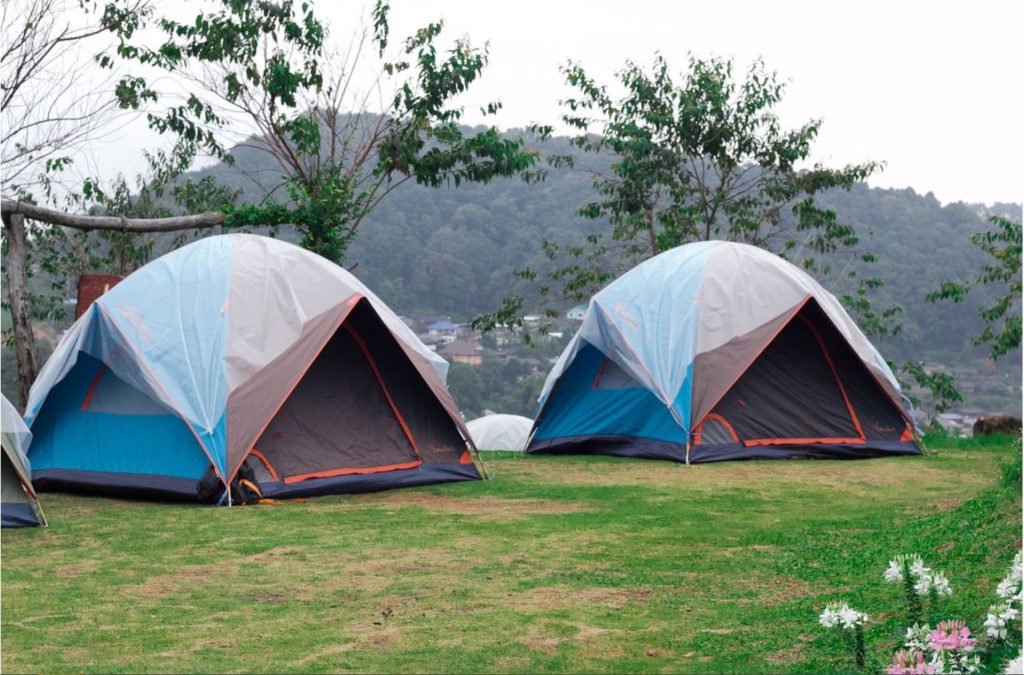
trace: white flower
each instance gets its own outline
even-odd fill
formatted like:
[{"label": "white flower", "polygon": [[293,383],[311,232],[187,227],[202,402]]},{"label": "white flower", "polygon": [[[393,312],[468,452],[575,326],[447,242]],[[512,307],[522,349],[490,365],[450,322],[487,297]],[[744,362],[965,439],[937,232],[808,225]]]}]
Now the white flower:
[{"label": "white flower", "polygon": [[889,566],[883,575],[884,580],[891,582],[903,580],[903,571],[905,566],[908,566],[912,576],[918,577],[923,573],[927,573],[930,571],[924,565],[923,561],[919,555],[915,554],[901,554],[889,561]]},{"label": "white flower", "polygon": [[985,621],[986,634],[990,637],[998,639],[1005,639],[1007,636],[1007,631],[1005,621],[997,614],[990,611]]},{"label": "white flower", "polygon": [[898,581],[902,580],[903,574],[901,565],[895,560],[891,560],[888,567],[883,576],[885,581],[890,582]]},{"label": "white flower", "polygon": [[1007,624],[1020,616],[1020,611],[1008,603],[1002,603],[990,607],[985,622],[986,632],[988,636],[998,639],[1006,639],[1008,633]]},{"label": "white flower", "polygon": [[932,581],[931,576],[926,572],[918,575],[916,583],[914,585],[915,592],[919,595],[926,595],[931,587]]},{"label": "white flower", "polygon": [[1022,595],[1022,573],[1021,554],[1019,551],[1015,556],[1010,572],[998,585],[996,589],[996,594],[1001,598],[1010,602],[1020,603]]},{"label": "white flower", "polygon": [[819,623],[826,628],[832,628],[838,626],[845,630],[853,629],[856,626],[862,625],[868,621],[868,616],[851,608],[846,602],[842,603],[834,601],[828,604],[819,617]]},{"label": "white flower", "polygon": [[[1007,662],[1005,668],[1004,673],[1007,675],[1018,675],[1024,671],[1024,653],[1019,652],[1017,657]],[[1018,558],[1014,560],[1019,560],[1019,553]]]},{"label": "white flower", "polygon": [[912,575],[920,577],[929,575],[930,569],[924,566],[923,560],[919,557],[915,556],[912,560],[910,566],[910,571]]},{"label": "white flower", "polygon": [[[975,654],[968,656],[965,654],[957,659],[957,672],[967,674],[971,674],[980,672],[981,664],[979,655]],[[952,668],[950,672],[954,672]]]},{"label": "white flower", "polygon": [[981,667],[980,657],[976,654],[969,654],[957,651],[938,651],[933,655],[930,665],[935,669],[935,673],[946,673],[950,675],[969,675],[979,672]]},{"label": "white flower", "polygon": [[844,604],[839,613],[840,621],[844,629],[851,629],[858,625],[863,625],[868,619],[867,615],[857,611]]},{"label": "white flower", "polygon": [[904,647],[912,651],[926,652],[930,649],[928,637],[932,630],[929,624],[917,624],[906,629]]},{"label": "white flower", "polygon": [[950,586],[948,578],[942,572],[936,572],[931,575],[931,583],[937,596],[948,596],[952,594],[952,590]]}]

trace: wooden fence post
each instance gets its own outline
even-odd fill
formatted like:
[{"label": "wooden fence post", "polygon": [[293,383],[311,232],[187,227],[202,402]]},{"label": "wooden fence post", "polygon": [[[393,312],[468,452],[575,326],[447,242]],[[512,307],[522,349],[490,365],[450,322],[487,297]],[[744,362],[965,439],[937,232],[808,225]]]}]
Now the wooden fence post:
[{"label": "wooden fence post", "polygon": [[23,214],[4,212],[2,217],[8,240],[7,286],[10,311],[13,325],[19,384],[19,408],[23,413],[27,405],[30,387],[39,373],[39,363],[31,317],[27,300],[27,273],[26,269],[27,249],[25,218]]}]

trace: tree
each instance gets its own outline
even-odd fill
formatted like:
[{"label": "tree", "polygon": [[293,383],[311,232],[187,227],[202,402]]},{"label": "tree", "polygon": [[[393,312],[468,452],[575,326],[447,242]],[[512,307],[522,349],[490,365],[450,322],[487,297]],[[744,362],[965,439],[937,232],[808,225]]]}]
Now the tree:
[{"label": "tree", "polygon": [[[47,191],[54,169],[68,169],[73,155],[80,154],[85,145],[117,130],[125,120],[119,113],[108,73],[98,78],[87,51],[98,47],[109,35],[107,26],[80,11],[79,3],[72,0],[10,0],[4,2],[1,17],[3,75],[0,84],[0,180],[5,198],[22,198],[33,192]],[[123,3],[124,12],[142,12],[148,7],[148,0],[130,0]]]},{"label": "tree", "polygon": [[[444,23],[430,23],[405,40],[396,58],[387,58],[389,43],[388,4],[379,0],[372,11],[372,28],[357,34],[346,54],[329,51],[326,31],[308,2],[249,3],[238,0],[221,0],[217,12],[202,12],[190,22],[154,17],[151,12],[123,12],[115,2],[104,7],[104,19],[121,39],[115,55],[103,55],[101,65],[112,66],[118,59],[170,72],[185,82],[184,103],[170,105],[162,113],[148,113],[149,126],[159,132],[176,134],[187,157],[205,151],[230,160],[228,142],[233,129],[256,130],[256,141],[247,147],[273,155],[281,170],[263,203],[229,209],[227,227],[292,224],[301,232],[301,245],[339,263],[363,220],[389,192],[408,180],[435,187],[448,183],[481,182],[526,171],[536,159],[519,141],[505,139],[492,127],[467,136],[458,124],[463,112],[451,102],[479,77],[487,63],[487,51],[475,49],[468,40],[458,40],[446,55],[439,56],[437,43]],[[117,92],[121,107],[137,109],[167,97],[144,77],[130,75],[120,81]],[[357,94],[355,76],[370,47],[382,61],[373,87]],[[137,29],[152,22],[163,34],[163,43],[153,49],[136,41]],[[380,97],[381,109],[368,111],[369,100]],[[496,112],[501,104],[488,103],[485,112]],[[273,201],[282,186],[288,197]],[[393,94],[384,91],[385,82],[395,84]]]},{"label": "tree", "polygon": [[[838,220],[835,211],[818,206],[814,196],[837,187],[848,190],[881,167],[877,161],[834,169],[818,165],[803,171],[797,165],[808,158],[822,121],[813,119],[797,129],[783,130],[775,112],[785,89],[774,74],[755,62],[741,82],[734,80],[732,60],[692,58],[679,84],[673,79],[667,62],[659,54],[650,73],[631,62],[617,76],[626,93],[618,99],[588,75],[582,66],[570,62],[562,70],[575,95],[562,103],[568,109],[561,120],[578,134],[571,138],[572,145],[589,153],[612,156],[611,173],[594,173],[593,184],[599,198],[582,205],[577,213],[587,219],[606,220],[609,226],[573,246],[541,242],[552,263],[537,291],[549,317],[558,313],[549,303],[553,295],[576,302],[586,300],[609,280],[645,258],[686,242],[718,238],[748,243],[783,254],[808,269],[824,274],[832,270],[822,256],[832,256],[841,250],[854,251],[860,240],[855,228]],[[521,324],[522,296],[511,296],[499,311],[476,318],[475,325],[487,329],[503,322]],[[863,280],[848,300],[856,307],[870,313],[865,292],[878,280]],[[880,315],[870,314],[880,331],[899,310],[893,307]],[[572,154],[548,157],[554,167],[575,164]],[[517,275],[534,282],[541,276],[537,269],[523,269]],[[535,127],[544,139],[552,135],[552,127]]]},{"label": "tree", "polygon": [[990,355],[994,360],[1021,346],[1022,326],[1020,307],[1022,292],[1021,270],[1022,224],[998,215],[993,215],[988,219],[997,229],[974,234],[971,238],[972,244],[996,260],[983,266],[979,274],[972,281],[944,281],[937,290],[927,296],[928,301],[949,300],[961,303],[974,286],[989,285],[999,288],[999,297],[993,304],[980,310],[980,316],[985,327],[975,340],[975,344],[990,344]]},{"label": "tree", "polygon": [[[488,57],[463,39],[442,59],[435,44],[443,24],[431,23],[406,40],[398,60],[383,62],[381,76],[404,78],[380,115],[367,116],[362,108],[348,115],[340,107],[350,86],[349,61],[334,62],[335,71],[324,70],[332,61],[325,47],[326,32],[309,3],[223,0],[186,22],[156,15],[154,7],[143,0],[81,1],[81,6],[99,22],[86,32],[51,30],[55,37],[33,43],[34,23],[52,17],[56,0],[36,0],[25,20],[16,21],[27,56],[17,58],[12,80],[4,80],[5,122],[9,97],[20,91],[30,96],[34,87],[45,86],[47,56],[57,45],[102,33],[116,37],[117,47],[96,57],[103,69],[145,67],[146,76],[128,72],[107,95],[124,111],[143,111],[151,129],[175,138],[174,150],[146,155],[160,186],[170,186],[201,151],[230,161],[229,140],[241,117],[259,132],[259,146],[279,161],[282,181],[259,203],[234,206],[227,197],[232,192],[206,188],[207,197],[222,197],[216,222],[231,227],[295,225],[305,247],[340,263],[363,218],[396,186],[409,179],[429,186],[476,181],[523,172],[536,160],[519,142],[502,138],[494,127],[466,136],[458,124],[462,111],[450,102],[480,76]],[[67,244],[76,238],[48,226],[29,237],[23,208],[4,208],[5,243],[18,258],[17,298],[12,300],[22,388],[27,388],[37,370],[26,291],[27,281],[37,266],[54,270],[66,267],[52,247],[39,265],[29,264],[29,244],[37,240]],[[144,203],[159,209],[164,205],[147,201],[147,183],[132,197],[122,181],[105,190],[100,179],[90,178],[66,197],[72,206],[126,211]],[[44,196],[51,198],[49,177],[68,166],[71,159],[51,154],[89,137],[56,135],[51,138],[41,171]],[[123,271],[149,256],[151,245],[129,241],[123,231],[110,242]],[[388,46],[388,4],[379,1],[374,9],[371,42],[382,59]],[[23,143],[13,145],[24,161],[40,163],[40,151],[24,152]],[[139,35],[149,27],[164,35],[156,48]],[[38,196],[22,188],[13,196],[31,203]],[[278,187],[286,187],[288,198],[275,203],[271,199]],[[98,259],[80,248],[72,262]],[[364,33],[352,58],[357,61],[368,36]],[[60,226],[81,227],[83,221],[58,220]],[[500,104],[490,103],[486,110],[495,112]],[[139,228],[114,228],[134,233]],[[73,122],[64,115],[55,121]]]}]

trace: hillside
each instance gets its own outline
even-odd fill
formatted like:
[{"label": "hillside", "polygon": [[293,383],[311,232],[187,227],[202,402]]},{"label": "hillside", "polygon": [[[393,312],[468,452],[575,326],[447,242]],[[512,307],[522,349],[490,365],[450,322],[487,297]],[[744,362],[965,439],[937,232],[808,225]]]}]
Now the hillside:
[{"label": "hillside", "polygon": [[[446,316],[458,322],[498,307],[502,298],[514,292],[529,295],[530,287],[512,276],[515,269],[545,263],[540,241],[576,242],[602,224],[578,217],[574,210],[592,197],[591,171],[607,170],[607,157],[581,156],[577,169],[553,169],[544,182],[533,184],[503,178],[488,185],[466,184],[456,188],[431,189],[408,183],[395,190],[363,223],[345,263],[400,314],[417,317]],[[994,297],[983,289],[971,294],[963,304],[925,302],[924,296],[944,279],[968,279],[985,260],[969,241],[970,235],[988,227],[984,214],[994,212],[1021,218],[1020,204],[942,204],[931,194],[920,194],[912,189],[880,189],[859,185],[853,191],[826,194],[820,201],[835,208],[841,220],[855,225],[863,240],[862,250],[877,253],[877,263],[861,265],[861,275],[883,278],[885,286],[876,293],[879,307],[896,302],[904,307],[900,334],[877,342],[884,355],[894,361],[912,360],[944,365],[967,383],[965,407],[988,412],[1020,410],[1020,355],[1011,355],[993,366],[985,357],[985,349],[970,344],[980,329],[977,311]],[[219,164],[189,174],[192,180],[210,175],[243,191],[242,200],[260,200],[266,192],[252,179],[253,175],[271,187],[279,182],[280,171],[266,153],[239,148],[234,166]],[[567,153],[571,149],[563,137],[535,146],[545,153]],[[841,292],[833,278],[821,281],[834,292]],[[295,233],[284,229],[278,236],[295,241]],[[9,377],[4,377],[4,391],[10,391]],[[575,304],[567,301],[563,311]]]},{"label": "hillside", "polygon": [[[402,185],[365,220],[349,254],[348,265],[400,313],[417,316],[444,315],[460,322],[496,307],[505,296],[515,291],[529,296],[530,287],[512,276],[516,268],[544,263],[540,241],[575,242],[602,224],[577,217],[575,209],[592,197],[591,172],[606,170],[608,158],[581,155],[578,168],[553,170],[543,183],[529,185],[517,180],[502,179],[487,185],[465,184],[456,189],[432,189],[410,184]],[[978,310],[993,297],[982,289],[960,304],[926,302],[923,297],[945,279],[968,279],[984,261],[968,240],[971,234],[987,228],[986,213],[994,212],[1020,219],[1020,204],[942,204],[930,193],[922,195],[911,189],[878,189],[859,184],[852,192],[830,192],[820,200],[836,209],[840,219],[855,225],[863,240],[862,250],[877,253],[877,263],[860,265],[862,275],[882,278],[886,285],[876,293],[879,306],[896,303],[904,307],[901,333],[878,344],[887,358],[941,364],[969,375],[989,368],[984,349],[970,344],[979,329]],[[246,174],[262,176],[269,182],[279,174],[263,153],[246,151],[239,154],[235,168],[219,165],[194,173],[193,178],[211,175],[243,190],[244,199],[264,194]],[[1012,356],[997,364],[1003,394],[967,403],[984,408],[1019,409],[1020,360]],[[570,152],[565,138],[533,145],[545,153]],[[822,280],[835,292],[841,292],[833,278]]]},{"label": "hillside", "polygon": [[[488,185],[464,184],[457,189],[432,189],[411,184],[402,185],[365,219],[349,253],[348,266],[355,265],[357,274],[400,312],[412,314],[442,314],[461,321],[494,308],[509,292],[529,292],[529,286],[512,278],[513,269],[543,261],[540,240],[577,241],[601,224],[575,216],[575,209],[592,197],[590,170],[605,170],[608,159],[589,155],[582,158],[579,168],[553,170],[543,183],[528,185],[518,180],[500,179]],[[1021,218],[1021,205],[942,204],[931,194],[920,195],[911,188],[900,190],[871,188],[860,184],[851,193],[832,192],[820,200],[836,209],[840,219],[855,225],[862,237],[864,250],[877,253],[878,263],[864,266],[863,274],[882,278],[886,283],[878,302],[894,301],[905,307],[902,332],[885,349],[893,358],[948,361],[984,350],[970,349],[971,326],[978,308],[987,298],[983,292],[961,305],[925,303],[924,296],[944,279],[970,277],[984,260],[969,242],[970,235],[987,227],[984,213],[993,212]],[[243,199],[262,199],[263,191],[245,174],[264,177],[270,185],[279,174],[265,154],[249,151],[238,154],[236,167],[218,165],[191,174],[191,179],[213,174],[222,182],[243,189]],[[545,153],[569,151],[565,138],[535,145]]]}]

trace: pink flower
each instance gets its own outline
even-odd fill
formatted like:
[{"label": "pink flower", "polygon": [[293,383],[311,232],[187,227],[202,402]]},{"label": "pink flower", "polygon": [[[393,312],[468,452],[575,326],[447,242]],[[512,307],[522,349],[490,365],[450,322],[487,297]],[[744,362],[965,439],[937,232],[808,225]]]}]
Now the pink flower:
[{"label": "pink flower", "polygon": [[924,654],[921,652],[900,651],[894,655],[892,664],[886,668],[887,675],[932,675],[935,671],[935,667],[924,660]]},{"label": "pink flower", "polygon": [[962,621],[954,620],[942,622],[937,627],[928,637],[931,648],[937,651],[950,651],[960,649],[964,651],[973,651],[976,640],[970,637],[971,633],[969,627]]}]

